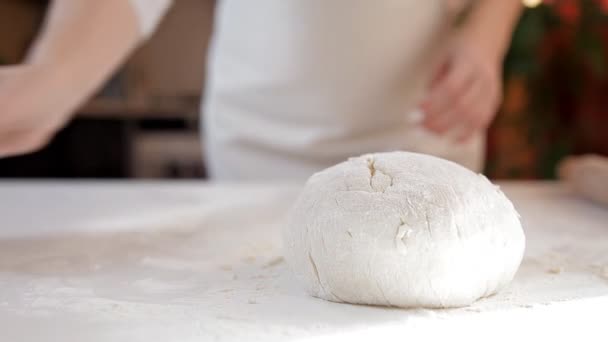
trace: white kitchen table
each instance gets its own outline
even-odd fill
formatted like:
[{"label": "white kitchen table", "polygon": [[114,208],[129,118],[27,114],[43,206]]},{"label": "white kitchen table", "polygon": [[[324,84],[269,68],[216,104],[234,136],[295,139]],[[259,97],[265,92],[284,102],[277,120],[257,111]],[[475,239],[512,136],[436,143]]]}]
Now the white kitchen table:
[{"label": "white kitchen table", "polygon": [[158,183],[140,182],[5,182],[0,183],[0,341],[334,341],[418,341],[432,338],[506,340],[526,338],[544,340],[556,337],[582,340],[608,340],[608,210],[578,198],[558,183],[503,183],[502,187],[520,212],[527,237],[526,255],[514,282],[500,294],[480,301],[467,308],[444,310],[409,310],[333,303],[310,297],[291,279],[281,253],[280,228],[282,217],[298,193],[298,187],[285,185],[210,185],[193,182]]}]

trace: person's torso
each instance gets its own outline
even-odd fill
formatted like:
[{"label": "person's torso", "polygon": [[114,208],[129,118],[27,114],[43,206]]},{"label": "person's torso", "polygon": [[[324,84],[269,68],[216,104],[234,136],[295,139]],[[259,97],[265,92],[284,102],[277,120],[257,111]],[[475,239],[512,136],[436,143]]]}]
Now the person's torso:
[{"label": "person's torso", "polygon": [[402,149],[431,153],[457,160],[453,154],[463,149],[432,135],[410,121],[408,116],[423,95],[448,32],[449,26],[443,0],[426,1],[410,0],[255,0],[222,0],[217,10],[215,30],[208,70],[208,79],[204,111],[211,166],[221,169],[234,169],[261,162],[266,159],[275,172],[299,177],[357,154]]}]

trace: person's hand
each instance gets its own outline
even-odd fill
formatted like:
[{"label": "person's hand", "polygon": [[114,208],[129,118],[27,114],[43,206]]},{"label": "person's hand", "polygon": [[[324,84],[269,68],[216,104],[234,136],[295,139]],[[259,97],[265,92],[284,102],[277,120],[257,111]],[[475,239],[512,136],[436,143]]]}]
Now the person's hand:
[{"label": "person's hand", "polygon": [[608,157],[597,155],[590,154],[582,156],[568,157],[559,163],[557,170],[560,180],[565,183],[577,193],[585,197],[598,203],[608,205]]},{"label": "person's hand", "polygon": [[445,134],[452,131],[456,132],[455,137],[458,142],[465,142],[477,133],[485,130],[489,125],[494,117],[502,97],[501,68],[501,58],[497,57],[495,53],[486,48],[471,35],[461,31],[454,39],[448,47],[439,68],[432,79],[427,96],[421,105],[421,109],[425,112],[424,127],[437,134]]},{"label": "person's hand", "polygon": [[59,71],[52,66],[30,65],[24,65],[0,67],[0,158],[34,151],[44,146],[52,137],[67,121],[71,112],[78,104],[77,100],[69,96],[70,89],[66,88],[61,81],[66,75],[61,76]]}]

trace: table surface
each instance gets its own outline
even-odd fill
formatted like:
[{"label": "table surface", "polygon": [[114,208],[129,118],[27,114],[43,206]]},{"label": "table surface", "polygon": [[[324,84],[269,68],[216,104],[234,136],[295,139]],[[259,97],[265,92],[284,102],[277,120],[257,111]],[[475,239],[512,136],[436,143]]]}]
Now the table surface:
[{"label": "table surface", "polygon": [[527,237],[527,249],[523,263],[513,283],[498,295],[482,300],[467,308],[444,310],[408,310],[332,303],[307,296],[291,277],[281,256],[280,226],[282,217],[298,193],[298,187],[275,185],[209,185],[202,183],[80,182],[0,182],[0,336],[7,341],[286,341],[365,340],[376,338],[398,340],[445,337],[482,337],[495,339],[568,337],[605,340],[605,324],[608,313],[608,210],[578,198],[558,183],[502,183],[502,187],[521,214]]}]

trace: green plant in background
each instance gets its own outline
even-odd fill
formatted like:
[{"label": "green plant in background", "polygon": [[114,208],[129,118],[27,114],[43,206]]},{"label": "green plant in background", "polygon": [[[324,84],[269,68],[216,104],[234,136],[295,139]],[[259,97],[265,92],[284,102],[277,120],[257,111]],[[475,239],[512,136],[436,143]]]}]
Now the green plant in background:
[{"label": "green plant in background", "polygon": [[556,163],[566,155],[591,152],[608,154],[608,139],[603,136],[608,130],[608,6],[608,0],[554,0],[545,2],[524,12],[514,33],[512,44],[504,64],[505,85],[504,102],[499,115],[490,131],[487,172],[495,178],[554,178]]}]

